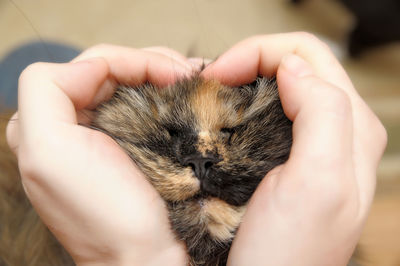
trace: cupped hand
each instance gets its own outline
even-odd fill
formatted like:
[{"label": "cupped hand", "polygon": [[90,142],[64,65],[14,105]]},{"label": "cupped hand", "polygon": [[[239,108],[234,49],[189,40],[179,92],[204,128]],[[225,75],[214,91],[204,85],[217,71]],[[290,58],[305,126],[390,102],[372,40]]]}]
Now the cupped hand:
[{"label": "cupped hand", "polygon": [[185,265],[187,260],[184,245],[176,241],[170,229],[166,209],[162,200],[158,194],[119,146],[107,135],[80,125],[88,122],[87,110],[93,109],[96,105],[110,97],[118,84],[137,85],[147,81],[160,86],[164,86],[175,81],[177,77],[187,75],[192,71],[190,65],[184,57],[169,49],[156,47],[141,50],[105,45],[100,45],[87,50],[70,63],[62,64],[37,63],[30,66],[22,73],[19,82],[19,98],[18,112],[8,125],[7,138],[10,146],[17,155],[24,188],[31,202],[45,223],[71,255],[78,265]]},{"label": "cupped hand", "polygon": [[[135,85],[147,81],[162,86],[175,81],[177,76],[190,74],[192,70],[188,61],[178,53],[159,47],[140,50],[102,45],[88,50],[70,64],[35,64],[26,69],[20,79],[18,120],[9,124],[7,136],[10,145],[17,154],[24,186],[28,196],[44,221],[70,253],[79,265],[123,264],[136,265],[186,265],[186,256],[182,243],[177,243],[169,228],[167,214],[160,197],[117,144],[104,134],[79,125],[88,121],[86,111],[111,96],[117,83]],[[386,133],[379,121],[357,94],[345,72],[326,46],[312,36],[302,33],[293,33],[254,37],[239,43],[208,67],[203,74],[206,78],[215,78],[229,85],[238,85],[251,82],[258,75],[271,76],[277,74],[280,95],[285,113],[293,122],[293,147],[288,162],[270,172],[253,195],[231,250],[228,264],[236,265],[344,265],[354,248],[369,210],[375,187],[375,171],[386,143]]]},{"label": "cupped hand", "polygon": [[248,208],[233,244],[229,256],[228,265],[320,266],[327,265],[337,266],[346,265],[358,241],[372,201],[375,187],[376,170],[386,144],[386,132],[381,123],[357,93],[345,72],[326,45],[310,34],[303,32],[252,37],[234,46],[206,69],[203,74],[208,78],[215,78],[229,85],[238,85],[251,82],[259,75],[270,76],[277,74],[278,88],[284,111],[288,118],[293,121],[293,144],[289,159],[286,163],[274,169],[265,177],[248,204]]}]

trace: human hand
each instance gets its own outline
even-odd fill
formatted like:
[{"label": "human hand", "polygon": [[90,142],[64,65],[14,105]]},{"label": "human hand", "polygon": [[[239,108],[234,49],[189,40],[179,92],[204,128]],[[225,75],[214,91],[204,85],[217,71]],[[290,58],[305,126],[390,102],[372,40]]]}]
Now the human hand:
[{"label": "human hand", "polygon": [[68,251],[78,265],[186,265],[186,252],[182,243],[178,243],[170,229],[167,213],[163,200],[125,153],[111,138],[104,134],[77,124],[88,122],[87,110],[93,109],[99,103],[110,97],[116,87],[117,83],[135,85],[148,81],[161,86],[174,82],[177,76],[191,74],[191,67],[184,57],[173,51],[163,48],[152,48],[140,50],[104,45],[100,45],[86,51],[70,63],[61,64],[38,63],[28,67],[22,74],[19,81],[19,103],[18,112],[8,125],[7,136],[10,147],[14,149],[18,159],[23,185],[30,200],[44,222]]},{"label": "human hand", "polygon": [[261,183],[249,202],[247,211],[231,248],[228,265],[272,265],[276,266],[293,265],[299,266],[346,265],[358,241],[373,198],[376,178],[376,170],[386,144],[386,131],[376,117],[357,93],[345,72],[326,45],[322,43],[313,36],[304,32],[253,37],[239,43],[219,58],[204,71],[204,76],[218,79],[228,85],[238,85],[252,82],[257,75],[270,76],[277,74],[278,89],[285,113],[289,119],[293,121],[293,144],[290,156],[287,162],[272,170]]}]

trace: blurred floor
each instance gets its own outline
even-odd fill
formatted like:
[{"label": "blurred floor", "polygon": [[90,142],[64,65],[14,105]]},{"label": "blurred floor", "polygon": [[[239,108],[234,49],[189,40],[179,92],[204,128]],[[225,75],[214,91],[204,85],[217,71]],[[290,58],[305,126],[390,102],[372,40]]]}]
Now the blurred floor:
[{"label": "blurred floor", "polygon": [[285,0],[253,0],[249,1],[233,0],[196,0],[142,1],[128,0],[110,1],[88,0],[84,1],[18,0],[0,0],[0,58],[17,45],[39,37],[73,45],[83,48],[99,43],[110,43],[138,47],[164,45],[171,47],[185,54],[189,53],[208,58],[214,58],[238,41],[252,35],[303,30],[315,33],[327,40],[344,65],[359,92],[383,122],[388,131],[389,138],[388,147],[378,172],[378,189],[371,216],[361,242],[362,246],[361,253],[365,255],[363,265],[400,266],[400,44],[394,44],[378,49],[372,50],[357,60],[347,58],[344,48],[347,35],[353,22],[352,16],[336,1],[309,0],[299,7],[290,6]]}]

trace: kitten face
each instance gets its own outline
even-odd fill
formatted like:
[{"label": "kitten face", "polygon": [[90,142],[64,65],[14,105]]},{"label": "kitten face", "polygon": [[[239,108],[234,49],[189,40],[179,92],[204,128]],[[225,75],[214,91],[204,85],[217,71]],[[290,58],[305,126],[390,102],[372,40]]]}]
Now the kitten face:
[{"label": "kitten face", "polygon": [[250,86],[231,88],[222,85],[215,81],[206,81],[196,76],[169,87],[160,89],[147,84],[137,88],[120,88],[111,99],[97,109],[97,116],[93,125],[111,136],[121,145],[140,168],[167,203],[173,228],[187,244],[189,251],[202,241],[230,242],[244,212],[246,204],[259,183],[269,170],[287,159],[291,144],[291,123],[283,113],[274,80],[259,79]]}]

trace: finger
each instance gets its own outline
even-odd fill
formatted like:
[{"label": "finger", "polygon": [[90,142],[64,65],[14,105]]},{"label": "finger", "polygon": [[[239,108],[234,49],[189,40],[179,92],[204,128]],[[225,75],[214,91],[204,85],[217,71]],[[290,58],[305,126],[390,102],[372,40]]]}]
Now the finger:
[{"label": "finger", "polygon": [[17,112],[13,114],[9,121],[7,125],[6,132],[6,137],[8,145],[13,153],[14,153],[16,156],[18,152],[19,140],[18,121],[18,114]]},{"label": "finger", "polygon": [[369,160],[371,164],[371,168],[376,168],[386,146],[387,139],[385,130],[379,120],[357,93],[347,75],[328,47],[311,34],[295,32],[297,33],[288,33],[253,37],[243,41],[234,46],[203,71],[203,75],[208,78],[215,78],[229,85],[239,85],[252,82],[257,75],[270,76],[275,75],[282,59],[287,54],[295,54],[302,58],[309,63],[314,73],[314,75],[332,84],[341,89],[348,94],[353,108],[354,134],[357,144],[359,148],[361,157],[371,157],[363,159]]},{"label": "finger", "polygon": [[183,65],[188,65],[188,59],[183,55],[177,51],[174,50],[167,47],[159,46],[155,46],[151,47],[148,47],[140,49],[142,50],[160,54],[173,59],[179,62]]},{"label": "finger", "polygon": [[132,48],[102,44],[88,49],[71,62],[75,62],[95,57],[103,57],[107,62],[110,69],[110,75],[116,78],[117,83],[134,86],[147,81],[155,85],[162,87],[173,83],[180,77],[190,75],[192,71],[190,64],[185,64],[172,58],[159,53]]},{"label": "finger", "polygon": [[109,69],[105,60],[100,58],[92,58],[92,59],[74,63],[58,64],[42,63],[38,63],[31,65],[26,69],[22,73],[19,80],[18,105],[20,148],[25,147],[29,150],[44,144],[49,136],[53,136],[57,134],[54,129],[57,125],[65,124],[76,125],[77,121],[76,110],[84,108],[89,104],[95,96],[97,91],[109,77]]},{"label": "finger", "polygon": [[316,76],[317,76],[340,87],[352,87],[351,83],[345,72],[330,50],[327,45],[320,41],[312,34],[295,32],[291,33],[277,34],[251,37],[237,44],[221,56],[212,64],[206,69],[204,75],[216,78],[224,83],[235,86],[253,81],[257,75],[272,76],[276,74],[279,65],[283,56],[289,53],[297,54],[311,64]]},{"label": "finger", "polygon": [[65,122],[76,123],[75,108],[78,110],[85,108],[92,102],[98,91],[109,78],[109,68],[106,61],[101,58],[92,58],[87,60],[74,63],[59,64],[45,63],[36,63],[27,67],[22,73],[19,79],[19,92],[18,96],[19,104],[19,115],[23,122],[30,122],[23,120],[26,118],[33,119],[32,125],[39,121],[34,121],[41,116],[45,119],[53,118],[46,121],[48,122],[56,120]]},{"label": "finger", "polygon": [[[353,125],[351,104],[348,96],[340,89],[333,85],[326,82],[319,78],[314,76],[313,71],[306,63],[296,56],[293,55],[285,58],[278,72],[279,91],[282,103],[285,113],[293,122],[293,143],[288,165],[292,164],[296,166],[299,172],[304,171],[304,175],[297,175],[306,178],[312,178],[316,175],[322,177],[329,177],[333,168],[336,171],[343,171],[342,178],[347,178],[354,173],[345,171],[353,169]],[[314,169],[311,175],[308,169]]]},{"label": "finger", "polygon": [[[360,101],[356,100],[352,102],[353,122],[353,128],[352,162],[354,166],[354,172],[360,192],[360,202],[365,205],[364,211],[368,211],[375,190],[376,176],[376,170],[386,144],[386,132],[382,125],[376,117],[360,98]],[[308,92],[303,92],[306,94],[298,95],[296,93],[297,89],[287,90],[290,86],[284,86],[287,79],[287,71],[290,67],[292,72],[298,72],[299,75],[308,74],[303,72],[307,67],[307,63],[299,57],[295,56],[288,56],[283,59],[282,66],[278,71],[278,81],[280,93],[286,114],[292,119],[298,111],[296,105],[291,103],[296,101],[295,97],[304,97],[308,98]],[[335,108],[339,111],[346,107],[344,99],[339,98],[337,103]],[[307,86],[311,89],[314,85],[311,81]],[[327,94],[326,98],[331,97]],[[292,85],[296,87],[299,85]]]}]

